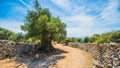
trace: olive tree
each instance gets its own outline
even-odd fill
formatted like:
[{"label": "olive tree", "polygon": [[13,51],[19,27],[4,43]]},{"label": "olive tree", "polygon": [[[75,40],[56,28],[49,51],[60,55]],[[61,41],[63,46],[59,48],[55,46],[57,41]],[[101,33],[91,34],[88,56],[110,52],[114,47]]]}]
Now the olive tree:
[{"label": "olive tree", "polygon": [[52,41],[56,41],[55,40],[57,41],[65,38],[66,36],[66,25],[57,17],[58,18],[52,17],[50,10],[49,12],[49,9],[45,8],[41,8],[39,5],[38,1],[36,0],[35,3],[34,8],[35,6],[35,10],[29,10],[27,13],[26,18],[25,16],[25,21],[24,25],[21,26],[21,29],[25,31],[26,31],[27,35],[30,37],[35,37],[40,39],[41,41],[41,47],[38,49],[47,51],[50,50],[50,51],[55,49],[54,48],[52,45]]}]

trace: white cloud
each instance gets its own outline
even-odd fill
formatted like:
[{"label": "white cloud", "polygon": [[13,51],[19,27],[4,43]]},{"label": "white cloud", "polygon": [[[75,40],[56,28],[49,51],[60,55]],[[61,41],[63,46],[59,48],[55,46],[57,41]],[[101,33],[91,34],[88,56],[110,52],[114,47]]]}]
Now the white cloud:
[{"label": "white cloud", "polygon": [[[67,36],[81,36],[82,38],[83,36],[89,36],[95,33],[99,32],[97,30],[95,31],[94,29],[95,32],[93,32],[93,29],[92,26],[95,24],[96,24],[96,17],[93,16],[90,16],[86,14],[79,14],[79,15],[68,16],[68,17],[61,17],[62,21],[65,22],[67,25],[74,25],[70,23],[74,23],[74,24],[77,24],[77,26],[71,27],[70,26],[67,26]],[[97,31],[97,32],[96,31]]]},{"label": "white cloud", "polygon": [[105,28],[94,28],[94,29],[91,27],[85,27],[87,28],[79,27],[68,27],[67,30],[67,36],[70,37],[79,37],[92,36],[94,34],[101,34],[105,32],[108,32],[115,29],[117,28],[112,29],[114,28],[103,29]]},{"label": "white cloud", "polygon": [[0,27],[5,28],[17,33],[19,32],[23,32],[20,27],[21,27],[22,24],[23,26],[23,22],[21,22],[13,20],[0,20],[1,24],[0,22]]},{"label": "white cloud", "polygon": [[65,14],[61,13],[59,10],[54,8],[55,9],[51,8],[50,7],[50,11],[54,17],[63,16],[65,16]]},{"label": "white cloud", "polygon": [[[118,8],[120,2],[117,2],[120,0],[111,0],[107,2],[104,1],[104,4],[102,0],[100,2],[98,1],[93,2],[95,3],[91,3],[91,1],[87,2],[89,0],[82,1],[84,0],[51,0],[52,4],[55,4],[53,5],[49,4],[49,2],[45,1],[45,4],[43,0],[41,0],[41,3],[43,3],[43,6],[49,8],[53,15],[54,13],[54,16],[60,16],[61,20],[67,24],[68,25],[67,28],[67,36],[75,37],[79,37],[90,36],[96,33],[100,34],[101,33],[110,31],[115,29],[119,29],[120,27],[118,28],[114,26],[115,27],[112,27],[112,23],[113,25],[117,24],[115,23],[120,24],[120,11],[119,13],[116,9]],[[21,23],[17,21],[13,20],[9,20],[5,21],[6,20],[0,22],[4,22],[3,23],[3,24],[1,23],[0,26],[5,27],[13,31],[17,32],[21,32],[20,27],[21,24],[23,24],[21,21]],[[26,6],[25,8],[23,7],[16,7],[17,11],[20,11],[24,13],[25,15],[26,13],[26,8],[27,6],[27,8],[32,9],[32,7],[24,2],[23,0],[19,0],[20,2]],[[61,9],[65,10],[61,12]],[[56,5],[57,7],[57,8],[53,6]],[[111,25],[111,27],[108,26]],[[33,4],[32,5],[33,7]]]},{"label": "white cloud", "polygon": [[22,0],[19,0],[19,1],[31,10],[33,10],[33,8]]},{"label": "white cloud", "polygon": [[103,17],[101,17],[106,23],[107,24],[111,24],[120,22],[120,11],[119,13],[117,9],[119,5],[119,0],[111,0],[107,7],[102,11],[101,16]]},{"label": "white cloud", "polygon": [[90,9],[89,9],[84,6],[80,6],[72,5],[74,6],[72,10],[71,8],[72,12],[70,10],[70,14],[73,15],[77,15],[86,14],[87,11],[90,11]]},{"label": "white cloud", "polygon": [[71,22],[75,23],[86,24],[84,25],[88,24],[86,25],[90,24],[88,25],[95,23],[94,20],[96,19],[94,17],[84,14],[79,14],[81,15],[76,15],[65,17],[62,18],[63,21],[67,22]]},{"label": "white cloud", "polygon": [[[70,13],[71,15],[72,16],[68,16],[60,17],[64,23],[65,22],[68,26],[67,27],[67,36],[77,37],[82,36],[82,37],[85,36],[90,36],[96,33],[99,34],[104,33],[102,32],[107,32],[113,30],[120,29],[114,26],[113,27],[110,25],[120,24],[120,12],[117,11],[118,6],[119,4],[118,5],[119,1],[118,3],[119,0],[112,0],[106,4],[109,4],[105,7],[106,6],[102,6],[99,8],[97,7],[98,10],[103,12],[99,13],[101,14],[94,15],[90,15],[86,12],[91,11],[93,10],[88,7],[87,9],[85,6],[74,6],[74,10]],[[78,26],[75,26],[72,24],[76,24]],[[74,26],[72,26],[72,27],[68,25],[72,25]],[[98,12],[97,9],[96,12]],[[110,26],[112,27],[109,27]]]},{"label": "white cloud", "polygon": [[53,3],[57,5],[61,8],[68,10],[70,10],[71,7],[70,2],[69,0],[51,0]]}]

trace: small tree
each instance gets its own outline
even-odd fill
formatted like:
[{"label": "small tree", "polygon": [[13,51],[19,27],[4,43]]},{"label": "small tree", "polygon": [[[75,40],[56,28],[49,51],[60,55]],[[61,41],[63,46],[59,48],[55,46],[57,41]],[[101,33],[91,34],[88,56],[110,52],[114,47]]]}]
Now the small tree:
[{"label": "small tree", "polygon": [[78,38],[77,42],[82,43],[84,41],[80,38]]},{"label": "small tree", "polygon": [[94,34],[93,36],[89,38],[90,42],[91,43],[95,42],[100,36],[99,34]]},{"label": "small tree", "polygon": [[0,27],[0,39],[4,40],[8,40],[10,36],[14,34],[13,32],[7,29],[3,28]]},{"label": "small tree", "polygon": [[86,43],[90,42],[90,41],[89,37],[85,37],[84,39],[84,43]]},{"label": "small tree", "polygon": [[66,37],[66,25],[62,22],[61,21],[58,17],[56,18],[52,17],[50,11],[46,8],[41,8],[39,5],[38,1],[36,0],[35,2],[35,6],[34,6],[36,10],[34,10],[28,11],[27,16],[26,16],[24,25],[21,26],[21,29],[27,32],[27,35],[30,37],[35,37],[40,39],[41,41],[41,45],[40,50],[46,50],[44,51],[48,50],[46,51],[50,50],[50,51],[55,49],[53,48],[52,44],[52,40],[55,40],[53,41],[63,39]]},{"label": "small tree", "polygon": [[110,38],[110,41],[113,42],[120,43],[120,29],[119,31],[113,32]]}]

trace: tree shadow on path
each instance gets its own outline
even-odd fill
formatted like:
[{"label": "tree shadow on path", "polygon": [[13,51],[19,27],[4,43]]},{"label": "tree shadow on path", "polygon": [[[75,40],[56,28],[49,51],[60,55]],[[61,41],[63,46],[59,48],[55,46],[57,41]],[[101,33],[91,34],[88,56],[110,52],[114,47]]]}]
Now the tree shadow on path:
[{"label": "tree shadow on path", "polygon": [[[43,52],[39,53],[39,58],[37,59],[36,60],[35,56],[28,57],[24,57],[22,58],[16,59],[16,62],[21,64],[25,63],[23,64],[27,65],[28,68],[50,68],[48,67],[56,65],[57,61],[65,58],[65,56],[61,56],[60,54],[67,53],[69,53],[65,51],[60,49],[56,49],[54,52],[46,53]],[[18,66],[18,68],[19,68],[19,67]]]}]

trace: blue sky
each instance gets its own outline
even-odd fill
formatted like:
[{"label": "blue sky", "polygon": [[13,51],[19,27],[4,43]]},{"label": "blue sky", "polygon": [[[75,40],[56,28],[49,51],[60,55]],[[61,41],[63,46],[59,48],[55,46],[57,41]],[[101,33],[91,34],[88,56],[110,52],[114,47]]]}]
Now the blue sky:
[{"label": "blue sky", "polygon": [[[120,29],[120,0],[38,0],[41,5],[41,7],[45,8],[49,8],[53,16],[57,17],[58,15],[62,21],[67,24],[67,36],[70,37],[79,37],[90,36],[96,33],[99,34],[103,33],[104,32],[108,32],[113,30],[117,30]],[[25,23],[23,22],[25,15],[26,17],[27,10],[34,10],[33,4],[34,0],[0,0],[0,27],[3,27],[11,30],[17,33],[18,32],[22,32],[22,31],[19,27]]]}]

